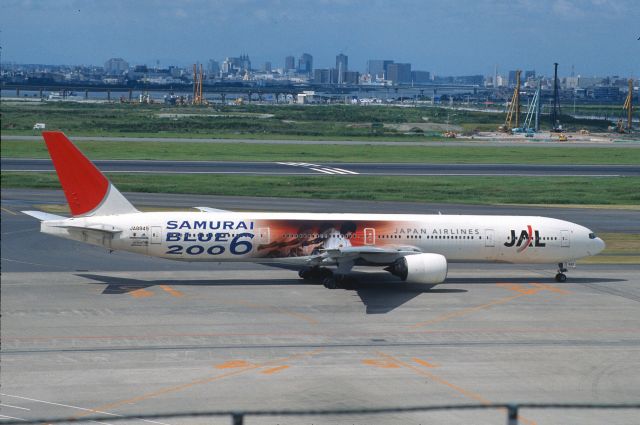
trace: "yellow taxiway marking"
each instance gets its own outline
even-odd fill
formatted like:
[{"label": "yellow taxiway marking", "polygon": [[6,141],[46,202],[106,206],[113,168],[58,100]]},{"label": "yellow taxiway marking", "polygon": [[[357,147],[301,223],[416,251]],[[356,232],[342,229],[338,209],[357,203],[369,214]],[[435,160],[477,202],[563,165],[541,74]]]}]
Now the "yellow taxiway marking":
[{"label": "yellow taxiway marking", "polygon": [[386,360],[378,359],[366,359],[362,360],[363,364],[375,367],[386,369],[392,369],[401,368],[399,367],[401,366],[394,362]]},{"label": "yellow taxiway marking", "polygon": [[175,297],[183,297],[184,295],[182,292],[175,289],[167,285],[159,285],[160,288],[171,295]]},{"label": "yellow taxiway marking", "polygon": [[0,211],[1,210],[12,215],[17,215],[17,213],[5,207],[0,207]]},{"label": "yellow taxiway marking", "polygon": [[560,294],[567,295],[571,293],[570,291],[556,287],[556,286],[549,284],[536,283],[532,283],[532,285],[538,288],[552,292]]},{"label": "yellow taxiway marking", "polygon": [[412,361],[421,365],[428,368],[437,368],[438,366],[437,364],[431,363],[421,359],[417,358],[412,358]]},{"label": "yellow taxiway marking", "polygon": [[231,302],[231,304],[238,304],[253,308],[260,309],[270,310],[274,312],[282,314],[287,315],[294,318],[305,321],[310,324],[315,325],[319,322],[315,319],[305,314],[293,311],[280,307],[259,304],[257,303],[240,300],[241,301]]},{"label": "yellow taxiway marking", "polygon": [[[492,402],[480,395],[474,392],[461,387],[433,373],[392,356],[383,352],[378,351],[375,353],[385,361],[413,372],[416,374],[424,376],[435,382],[445,386],[466,397],[485,405],[492,404]],[[520,416],[519,418],[523,423],[531,425],[537,424],[533,421]],[[413,361],[420,360],[414,358]]]},{"label": "yellow taxiway marking", "polygon": [[490,401],[476,393],[465,389],[442,378],[424,369],[401,360],[388,354],[378,351],[376,354],[386,360],[394,363],[417,374],[425,376],[429,378],[433,381],[442,384],[467,397],[477,401],[483,404],[491,404]]},{"label": "yellow taxiway marking", "polygon": [[233,361],[229,361],[213,366],[217,369],[223,369],[242,368],[248,367],[254,365],[244,360],[231,360]]},{"label": "yellow taxiway marking", "polygon": [[268,375],[270,375],[287,369],[291,366],[286,365],[282,365],[276,367],[267,369],[260,372],[260,373]]},{"label": "yellow taxiway marking", "polygon": [[524,296],[529,294],[518,293],[519,294],[502,298],[477,306],[467,308],[453,312],[442,315],[433,319],[421,322],[411,326],[411,328],[418,328],[446,321],[450,319],[461,317],[468,315],[475,312],[491,308],[493,306],[507,303],[513,300]]},{"label": "yellow taxiway marking", "polygon": [[94,409],[89,409],[89,412],[77,415],[70,419],[77,419],[91,414],[116,408],[126,405],[130,405],[168,394],[174,393],[188,389],[198,385],[203,385],[223,379],[243,374],[250,371],[266,367],[280,365],[284,362],[298,359],[313,356],[321,352],[321,349],[300,353],[266,362],[259,364],[251,364],[247,363],[247,367],[235,368],[227,372],[193,380],[182,384],[174,385],[126,399],[103,405]]},{"label": "yellow taxiway marking", "polygon": [[154,295],[153,292],[150,291],[143,288],[139,288],[141,289],[134,290],[127,293],[135,298],[143,298],[150,297]]},{"label": "yellow taxiway marking", "polygon": [[496,286],[516,292],[518,294],[505,297],[486,303],[476,306],[466,308],[456,311],[444,314],[435,318],[412,325],[411,328],[418,328],[443,322],[451,319],[465,316],[480,311],[485,310],[497,305],[505,304],[516,299],[526,296],[538,294],[543,291],[548,291],[564,295],[570,292],[548,284],[534,283],[529,285],[519,284],[505,283],[503,284],[496,284]]}]

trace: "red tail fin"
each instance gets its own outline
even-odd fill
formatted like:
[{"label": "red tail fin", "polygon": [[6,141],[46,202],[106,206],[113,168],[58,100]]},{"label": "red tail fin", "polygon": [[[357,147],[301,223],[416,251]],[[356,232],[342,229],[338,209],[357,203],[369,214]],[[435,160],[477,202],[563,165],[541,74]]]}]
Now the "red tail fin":
[{"label": "red tail fin", "polygon": [[71,211],[74,216],[96,213],[99,209],[103,209],[102,214],[111,214],[135,212],[135,208],[112,186],[108,180],[95,166],[91,161],[84,156],[62,132],[50,131],[44,131],[42,133]]}]

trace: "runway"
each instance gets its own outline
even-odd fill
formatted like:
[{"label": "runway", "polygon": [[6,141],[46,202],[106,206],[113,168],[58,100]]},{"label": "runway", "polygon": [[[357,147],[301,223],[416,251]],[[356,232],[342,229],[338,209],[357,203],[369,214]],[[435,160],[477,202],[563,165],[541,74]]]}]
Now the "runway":
[{"label": "runway", "polygon": [[[2,330],[0,415],[24,419],[46,416],[90,420],[96,410],[108,415],[243,409],[316,409],[524,401],[535,402],[636,402],[640,389],[640,284],[636,266],[582,266],[570,271],[568,283],[555,283],[553,266],[451,265],[447,283],[432,287],[405,284],[378,269],[357,269],[358,283],[336,291],[301,281],[294,272],[250,264],[187,264],[122,254],[40,234],[38,222],[18,211],[63,202],[61,191],[2,190]],[[488,212],[490,207],[420,204],[294,200],[176,195],[126,194],[137,205],[260,207],[265,210],[367,210],[405,212],[437,209]],[[486,425],[504,422],[504,412],[491,410],[467,412],[401,413],[369,417],[250,418],[250,424],[395,424],[422,423]],[[521,424],[632,424],[637,420],[637,411],[524,410]],[[533,208],[547,216],[574,215],[603,227],[631,233],[626,224],[638,226],[637,211]],[[202,419],[154,422],[168,425],[204,423]],[[499,213],[512,213],[534,207],[502,207]],[[205,421],[212,424],[229,424],[228,417]],[[141,420],[111,423],[144,424]]]},{"label": "runway", "polygon": [[[95,164],[104,172],[115,173],[172,174],[214,174],[295,176],[300,175],[329,175],[352,176],[356,175],[377,176],[533,176],[603,177],[640,176],[640,166],[628,165],[540,165],[518,164],[440,164],[418,163],[328,163],[278,162],[199,161],[112,160],[95,160]],[[52,162],[48,159],[29,159],[1,158],[1,167],[3,171],[41,172],[54,170]]]}]

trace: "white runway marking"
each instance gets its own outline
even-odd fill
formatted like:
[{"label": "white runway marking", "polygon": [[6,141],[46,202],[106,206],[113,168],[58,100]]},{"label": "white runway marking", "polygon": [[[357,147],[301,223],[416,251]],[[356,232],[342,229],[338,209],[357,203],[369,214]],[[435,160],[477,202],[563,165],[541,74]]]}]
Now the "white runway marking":
[{"label": "white runway marking", "polygon": [[343,175],[347,174],[356,175],[360,173],[335,167],[323,166],[323,165],[307,163],[287,162],[277,162],[277,164],[282,165],[297,167],[301,167],[321,173],[326,174],[336,174]]},{"label": "white runway marking", "polygon": [[359,173],[352,171],[339,168],[335,167],[332,168],[335,170],[344,172],[348,174],[359,174]]},{"label": "white runway marking", "polygon": [[0,403],[0,407],[1,406],[12,408],[24,410],[28,410],[26,411],[32,410],[27,408],[12,405]]},{"label": "white runway marking", "polygon": [[310,168],[310,169],[321,173],[328,174],[335,174],[330,171],[325,170],[317,168]]},{"label": "white runway marking", "polygon": [[15,417],[6,415],[0,414],[0,420],[3,419],[10,419],[22,421],[26,421],[26,419],[20,418]]},{"label": "white runway marking", "polygon": [[[110,416],[119,417],[123,417],[123,415],[91,409],[65,404],[46,401],[22,396],[6,394],[7,393],[0,393],[1,396],[9,397],[36,402],[46,404],[64,407],[98,414],[102,414]],[[156,421],[141,419],[137,419],[144,422],[157,424],[162,425],[171,425],[166,423]]]}]

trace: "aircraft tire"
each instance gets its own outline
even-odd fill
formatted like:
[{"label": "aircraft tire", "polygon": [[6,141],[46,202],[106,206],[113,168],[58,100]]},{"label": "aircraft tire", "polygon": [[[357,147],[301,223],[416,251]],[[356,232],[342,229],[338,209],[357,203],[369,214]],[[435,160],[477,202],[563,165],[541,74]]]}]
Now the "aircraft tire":
[{"label": "aircraft tire", "polygon": [[337,282],[335,278],[336,277],[330,276],[332,277],[325,277],[322,282],[325,287],[329,289],[336,289],[338,286]]},{"label": "aircraft tire", "polygon": [[567,278],[567,276],[563,273],[558,273],[557,275],[556,273],[555,280],[558,282],[566,282]]}]

